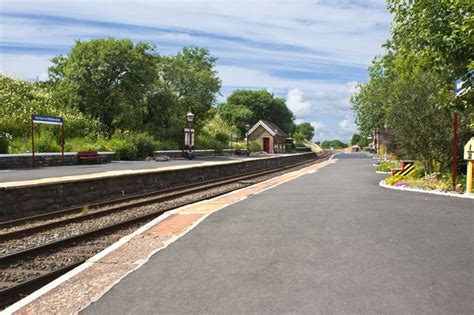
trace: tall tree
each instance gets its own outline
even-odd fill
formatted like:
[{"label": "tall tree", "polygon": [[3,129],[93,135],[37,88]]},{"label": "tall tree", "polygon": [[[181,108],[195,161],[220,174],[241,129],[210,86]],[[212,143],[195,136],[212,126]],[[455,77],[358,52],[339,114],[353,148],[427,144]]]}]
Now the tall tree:
[{"label": "tall tree", "polygon": [[171,118],[176,125],[182,125],[187,111],[190,107],[195,115],[194,125],[199,128],[211,115],[209,111],[216,102],[216,98],[221,86],[221,81],[218,77],[215,68],[217,58],[209,53],[208,49],[193,47],[185,47],[175,56],[160,57],[158,65],[158,71],[160,79],[164,81],[171,92],[175,95],[176,99],[174,114]]},{"label": "tall tree", "polygon": [[50,79],[56,83],[56,93],[63,102],[97,118],[110,129],[121,128],[138,128],[145,112],[144,96],[151,84],[157,76],[155,59],[156,55],[154,48],[149,44],[141,42],[134,44],[128,39],[103,38],[84,42],[78,40],[67,56],[59,56],[52,59],[53,66],[49,68]]},{"label": "tall tree", "polygon": [[275,97],[274,95],[265,90],[236,90],[227,98],[226,103],[220,104],[217,109],[220,116],[229,123],[236,126],[244,132],[245,124],[254,124],[262,119],[271,121],[287,132],[292,132],[294,129],[294,116],[290,109],[286,106],[285,99]]}]

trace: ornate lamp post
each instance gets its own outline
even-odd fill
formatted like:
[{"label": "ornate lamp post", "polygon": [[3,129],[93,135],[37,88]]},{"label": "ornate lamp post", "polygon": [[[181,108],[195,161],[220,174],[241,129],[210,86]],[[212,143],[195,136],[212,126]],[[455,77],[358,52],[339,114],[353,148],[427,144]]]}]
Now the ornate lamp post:
[{"label": "ornate lamp post", "polygon": [[250,130],[250,125],[248,124],[245,125],[246,133],[246,140],[247,156],[251,155],[250,154],[249,147],[248,131]]},{"label": "ornate lamp post", "polygon": [[192,159],[194,157],[193,154],[192,150],[193,148],[193,140],[192,123],[195,115],[192,112],[190,106],[186,115],[187,122],[188,122],[189,131],[188,136],[189,134],[188,153],[187,155],[188,159]]}]

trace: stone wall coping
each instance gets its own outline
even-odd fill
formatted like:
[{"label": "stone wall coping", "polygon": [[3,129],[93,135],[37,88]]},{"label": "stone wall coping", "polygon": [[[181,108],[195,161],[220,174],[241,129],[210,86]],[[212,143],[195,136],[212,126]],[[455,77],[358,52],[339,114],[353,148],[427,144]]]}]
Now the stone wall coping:
[{"label": "stone wall coping", "polygon": [[[19,188],[43,186],[61,184],[65,184],[71,182],[84,182],[98,180],[105,178],[116,178],[128,176],[167,172],[195,168],[204,168],[223,165],[244,163],[253,161],[262,160],[262,157],[257,157],[255,158],[248,158],[240,160],[209,162],[199,164],[170,166],[151,169],[133,170],[110,171],[92,174],[47,178],[31,180],[0,183],[0,190],[6,190]],[[263,157],[263,159],[277,159],[292,156],[315,154],[311,152],[304,152],[302,153],[283,154]]]},{"label": "stone wall coping", "polygon": [[[19,154],[0,154],[0,158],[19,157],[31,157],[33,153],[23,153]],[[40,156],[61,156],[61,152],[50,152],[48,153],[35,153],[35,156],[39,157]],[[77,152],[64,152],[64,155],[67,156],[77,155],[79,153]],[[98,152],[99,155],[111,155],[115,154],[115,152]]]}]

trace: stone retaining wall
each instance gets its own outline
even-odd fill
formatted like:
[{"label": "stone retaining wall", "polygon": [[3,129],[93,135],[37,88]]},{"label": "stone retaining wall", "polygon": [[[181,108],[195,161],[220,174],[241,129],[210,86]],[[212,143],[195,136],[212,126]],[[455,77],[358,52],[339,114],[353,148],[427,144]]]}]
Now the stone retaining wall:
[{"label": "stone retaining wall", "polygon": [[[32,167],[32,156],[31,152],[26,154],[0,154],[0,169],[7,169],[30,168]],[[52,166],[57,166],[61,165],[61,153],[35,153],[35,166],[39,167]],[[64,165],[75,165],[79,164],[78,152],[64,152]],[[104,162],[110,162],[114,159],[115,153],[113,152],[98,152],[99,156],[103,158]]]},{"label": "stone retaining wall", "polygon": [[[182,150],[157,150],[159,151],[154,151],[154,155],[157,156],[167,156],[171,158],[181,158],[182,156]],[[195,150],[193,151],[196,157],[197,156],[211,156],[220,155],[215,151],[217,150],[210,149],[208,150]],[[236,149],[224,149],[223,152],[225,154],[233,154],[235,150]],[[247,151],[246,149],[241,149],[241,155],[245,155]]]},{"label": "stone retaining wall", "polygon": [[220,163],[212,165],[196,165],[188,167],[169,170],[159,170],[149,172],[96,178],[92,179],[81,179],[74,181],[67,181],[43,184],[34,184],[29,186],[7,187],[0,187],[0,221],[8,220],[62,209],[74,206],[80,206],[95,202],[119,198],[123,195],[133,195],[165,189],[187,184],[229,176],[242,174],[284,166],[292,164],[316,157],[314,152],[288,155]]}]

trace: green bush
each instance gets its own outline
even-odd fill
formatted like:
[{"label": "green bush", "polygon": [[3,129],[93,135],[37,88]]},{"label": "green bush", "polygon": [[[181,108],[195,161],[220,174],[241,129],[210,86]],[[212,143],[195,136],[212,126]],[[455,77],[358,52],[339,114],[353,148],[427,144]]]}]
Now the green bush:
[{"label": "green bush", "polygon": [[52,152],[59,152],[61,151],[61,147],[59,141],[59,139],[57,139],[49,134],[45,133],[44,132],[41,137],[35,138],[35,152],[45,152],[43,153]]},{"label": "green bush", "polygon": [[111,148],[115,153],[115,158],[118,160],[136,160],[137,158],[137,150],[133,143],[130,142],[124,139],[114,138],[112,139],[111,139],[109,143]]},{"label": "green bush", "polygon": [[132,135],[132,141],[134,144],[136,148],[137,158],[141,159],[145,159],[147,157],[153,157],[154,150],[158,147],[157,143],[152,136],[146,133],[141,133],[137,134]]},{"label": "green bush", "polygon": [[411,179],[419,179],[425,177],[424,170],[421,166],[417,166],[416,164],[415,168],[407,177]]},{"label": "green bush", "polygon": [[146,133],[132,133],[128,131],[123,131],[118,130],[114,134],[110,140],[109,145],[110,149],[116,152],[116,158],[122,160],[131,160],[144,159],[149,156],[153,156],[153,152],[159,147],[158,142],[154,140],[152,136]]},{"label": "green bush", "polygon": [[382,161],[377,167],[377,171],[384,172],[389,172],[394,168],[398,168],[400,167],[400,163],[397,161],[393,161],[387,160],[389,161]]},{"label": "green bush", "polygon": [[177,150],[181,149],[181,144],[179,144],[171,140],[167,140],[165,141],[159,141],[157,144],[156,150]]},{"label": "green bush", "polygon": [[78,138],[65,139],[65,150],[68,152],[91,151],[111,151],[110,145],[108,140],[101,137],[95,138],[83,137]]},{"label": "green bush", "polygon": [[406,176],[399,175],[395,175],[390,177],[384,182],[386,182],[388,186],[389,185],[394,186],[392,185],[398,182],[404,181],[408,179]]},{"label": "green bush", "polygon": [[250,141],[249,144],[249,148],[250,152],[257,152],[262,150],[262,148],[260,144],[256,141]]},{"label": "green bush", "polygon": [[215,139],[219,142],[223,144],[224,144],[228,143],[229,139],[229,136],[227,134],[220,132],[219,132],[215,134]]},{"label": "green bush", "polygon": [[11,135],[5,132],[1,132],[0,130],[0,154],[7,154],[9,150],[9,144],[11,139],[12,139]]},{"label": "green bush", "polygon": [[197,134],[195,141],[195,145],[197,149],[213,149],[219,152],[222,152],[224,148],[225,149],[226,145],[218,141],[213,137],[206,133],[202,132]]}]

